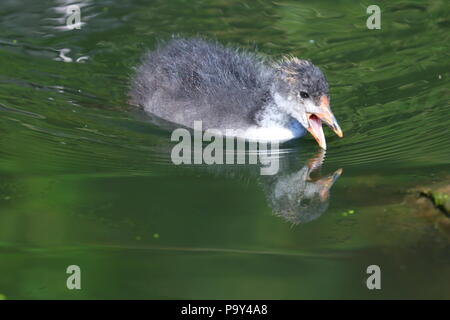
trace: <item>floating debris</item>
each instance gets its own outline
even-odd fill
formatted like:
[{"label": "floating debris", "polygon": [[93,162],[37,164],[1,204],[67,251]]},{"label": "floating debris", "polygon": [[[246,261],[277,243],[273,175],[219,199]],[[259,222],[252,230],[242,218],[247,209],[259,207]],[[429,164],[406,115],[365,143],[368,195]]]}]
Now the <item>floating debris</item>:
[{"label": "floating debris", "polygon": [[347,216],[352,215],[356,212],[353,210],[348,210],[344,212],[343,211],[342,216],[346,217]]},{"label": "floating debris", "polygon": [[450,236],[450,185],[447,181],[430,186],[423,186],[415,189],[405,198],[405,202],[409,207],[413,208],[416,215],[426,218],[433,226],[448,236]]}]

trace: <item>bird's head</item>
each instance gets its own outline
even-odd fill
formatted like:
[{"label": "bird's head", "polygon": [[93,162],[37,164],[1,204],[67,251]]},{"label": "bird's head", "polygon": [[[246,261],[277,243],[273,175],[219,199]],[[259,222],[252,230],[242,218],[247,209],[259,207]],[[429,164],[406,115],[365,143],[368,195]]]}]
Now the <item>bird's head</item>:
[{"label": "bird's head", "polygon": [[282,111],[287,113],[295,119],[312,134],[321,148],[326,149],[326,142],[322,127],[322,122],[326,123],[340,138],[344,136],[330,108],[327,80],[319,68],[315,66],[308,60],[301,60],[294,57],[286,57],[280,63],[276,65],[276,76],[273,85],[272,92],[275,102]]}]

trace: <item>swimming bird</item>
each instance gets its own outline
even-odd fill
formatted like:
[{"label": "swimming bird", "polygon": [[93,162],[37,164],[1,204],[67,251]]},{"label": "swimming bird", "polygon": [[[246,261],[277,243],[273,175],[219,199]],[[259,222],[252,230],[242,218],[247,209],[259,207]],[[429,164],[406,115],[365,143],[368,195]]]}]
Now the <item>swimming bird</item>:
[{"label": "swimming bird", "polygon": [[173,123],[192,128],[194,121],[202,121],[203,129],[217,129],[229,135],[251,140],[282,142],[311,133],[321,148],[326,149],[326,142],[322,127],[322,122],[328,125],[340,138],[344,135],[330,108],[327,80],[321,70],[308,60],[302,60],[292,56],[287,56],[276,62],[269,61],[258,54],[225,46],[217,42],[208,41],[200,38],[173,38],[145,54],[133,77],[130,91],[131,103],[141,106],[145,111]]}]

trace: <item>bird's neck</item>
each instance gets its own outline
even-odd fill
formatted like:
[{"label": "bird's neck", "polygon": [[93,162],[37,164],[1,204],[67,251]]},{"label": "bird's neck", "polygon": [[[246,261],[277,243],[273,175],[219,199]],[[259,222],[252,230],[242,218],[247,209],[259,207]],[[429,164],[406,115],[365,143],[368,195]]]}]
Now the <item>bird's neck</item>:
[{"label": "bird's neck", "polygon": [[306,131],[301,124],[286,112],[286,108],[285,103],[274,90],[267,90],[262,96],[260,106],[254,115],[254,121],[259,130],[260,135],[264,136],[264,139],[272,139],[287,140],[305,135]]}]

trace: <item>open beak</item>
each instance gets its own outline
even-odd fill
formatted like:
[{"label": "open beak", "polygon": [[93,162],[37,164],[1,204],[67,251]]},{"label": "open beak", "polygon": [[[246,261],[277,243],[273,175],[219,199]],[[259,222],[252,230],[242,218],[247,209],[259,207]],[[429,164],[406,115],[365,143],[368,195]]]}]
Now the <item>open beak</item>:
[{"label": "open beak", "polygon": [[341,139],[343,137],[343,133],[329,106],[329,101],[327,96],[322,96],[320,100],[319,112],[315,113],[308,113],[308,122],[309,126],[308,130],[316,140],[322,149],[326,150],[326,142],[322,127],[322,121],[326,123]]}]

